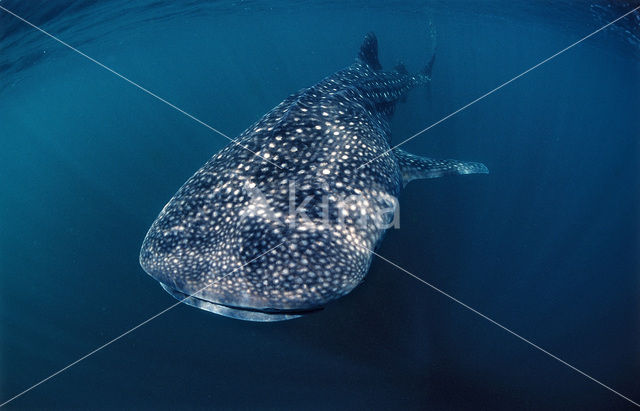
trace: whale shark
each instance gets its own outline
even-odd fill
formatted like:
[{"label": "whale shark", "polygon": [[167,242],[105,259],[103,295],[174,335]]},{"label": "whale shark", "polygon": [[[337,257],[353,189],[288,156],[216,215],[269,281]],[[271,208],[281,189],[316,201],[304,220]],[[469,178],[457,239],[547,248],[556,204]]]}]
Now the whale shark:
[{"label": "whale shark", "polygon": [[347,294],[363,281],[372,261],[373,250],[379,245],[386,230],[397,224],[399,192],[411,180],[441,177],[447,175],[489,173],[482,163],[422,157],[391,146],[391,120],[396,105],[411,89],[430,83],[435,54],[423,69],[412,74],[401,64],[388,71],[383,70],[378,58],[378,43],[374,33],[367,33],[353,64],[288,97],[211,158],[179,189],[162,210],[144,238],[140,253],[140,265],[170,294],[186,304],[232,318],[253,321],[279,321],[300,317],[319,310],[332,301]]}]

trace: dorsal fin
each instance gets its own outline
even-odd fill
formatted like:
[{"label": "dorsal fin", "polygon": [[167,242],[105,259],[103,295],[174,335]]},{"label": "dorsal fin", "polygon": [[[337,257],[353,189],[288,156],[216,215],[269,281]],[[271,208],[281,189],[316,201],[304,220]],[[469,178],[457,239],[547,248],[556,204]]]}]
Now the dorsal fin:
[{"label": "dorsal fin", "polygon": [[409,73],[406,67],[403,62],[398,62],[398,63],[394,68],[394,70],[401,74],[409,74]]},{"label": "dorsal fin", "polygon": [[378,59],[378,45],[376,36],[373,32],[369,32],[365,37],[360,49],[359,53],[358,58],[372,69],[377,71],[383,69]]}]

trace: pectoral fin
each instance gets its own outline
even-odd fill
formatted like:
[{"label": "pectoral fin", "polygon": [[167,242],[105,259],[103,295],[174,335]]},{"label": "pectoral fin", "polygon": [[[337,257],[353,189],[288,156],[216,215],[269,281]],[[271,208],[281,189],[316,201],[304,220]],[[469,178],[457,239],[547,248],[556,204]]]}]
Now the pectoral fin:
[{"label": "pectoral fin", "polygon": [[435,159],[423,157],[411,154],[401,149],[394,149],[393,151],[398,161],[402,173],[403,185],[405,185],[411,181],[417,179],[421,179],[436,178],[448,175],[467,174],[488,174],[488,169],[484,164],[475,162],[465,162],[457,160],[447,159]]}]

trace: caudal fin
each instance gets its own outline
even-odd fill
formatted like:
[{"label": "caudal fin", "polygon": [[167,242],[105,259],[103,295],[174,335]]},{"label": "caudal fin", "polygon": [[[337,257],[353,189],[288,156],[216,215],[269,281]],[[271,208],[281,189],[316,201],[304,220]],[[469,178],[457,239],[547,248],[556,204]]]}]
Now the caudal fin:
[{"label": "caudal fin", "polygon": [[426,66],[415,75],[414,78],[416,82],[416,85],[426,85],[430,84],[431,80],[431,75],[433,67],[435,60],[435,52],[429,61]]},{"label": "caudal fin", "polygon": [[432,74],[431,76],[433,66],[435,61],[435,51],[430,60],[423,70],[423,77],[427,78],[423,81],[427,81],[427,91],[429,100],[431,100],[431,84]]},{"label": "caudal fin", "polygon": [[423,74],[426,75],[431,81],[431,76],[432,70],[435,60],[435,52],[428,63],[422,71]]}]

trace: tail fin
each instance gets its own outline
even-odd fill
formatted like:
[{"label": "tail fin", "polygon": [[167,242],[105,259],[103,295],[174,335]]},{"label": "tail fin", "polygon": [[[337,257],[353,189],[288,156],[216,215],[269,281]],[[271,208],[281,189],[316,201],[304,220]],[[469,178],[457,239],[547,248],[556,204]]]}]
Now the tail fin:
[{"label": "tail fin", "polygon": [[428,79],[429,81],[431,80],[431,76],[433,65],[435,61],[435,52],[428,63],[422,71],[421,74],[425,75]]},{"label": "tail fin", "polygon": [[431,74],[434,62],[435,62],[435,54],[433,54],[427,65],[413,77],[416,85],[430,85],[431,79]]}]

